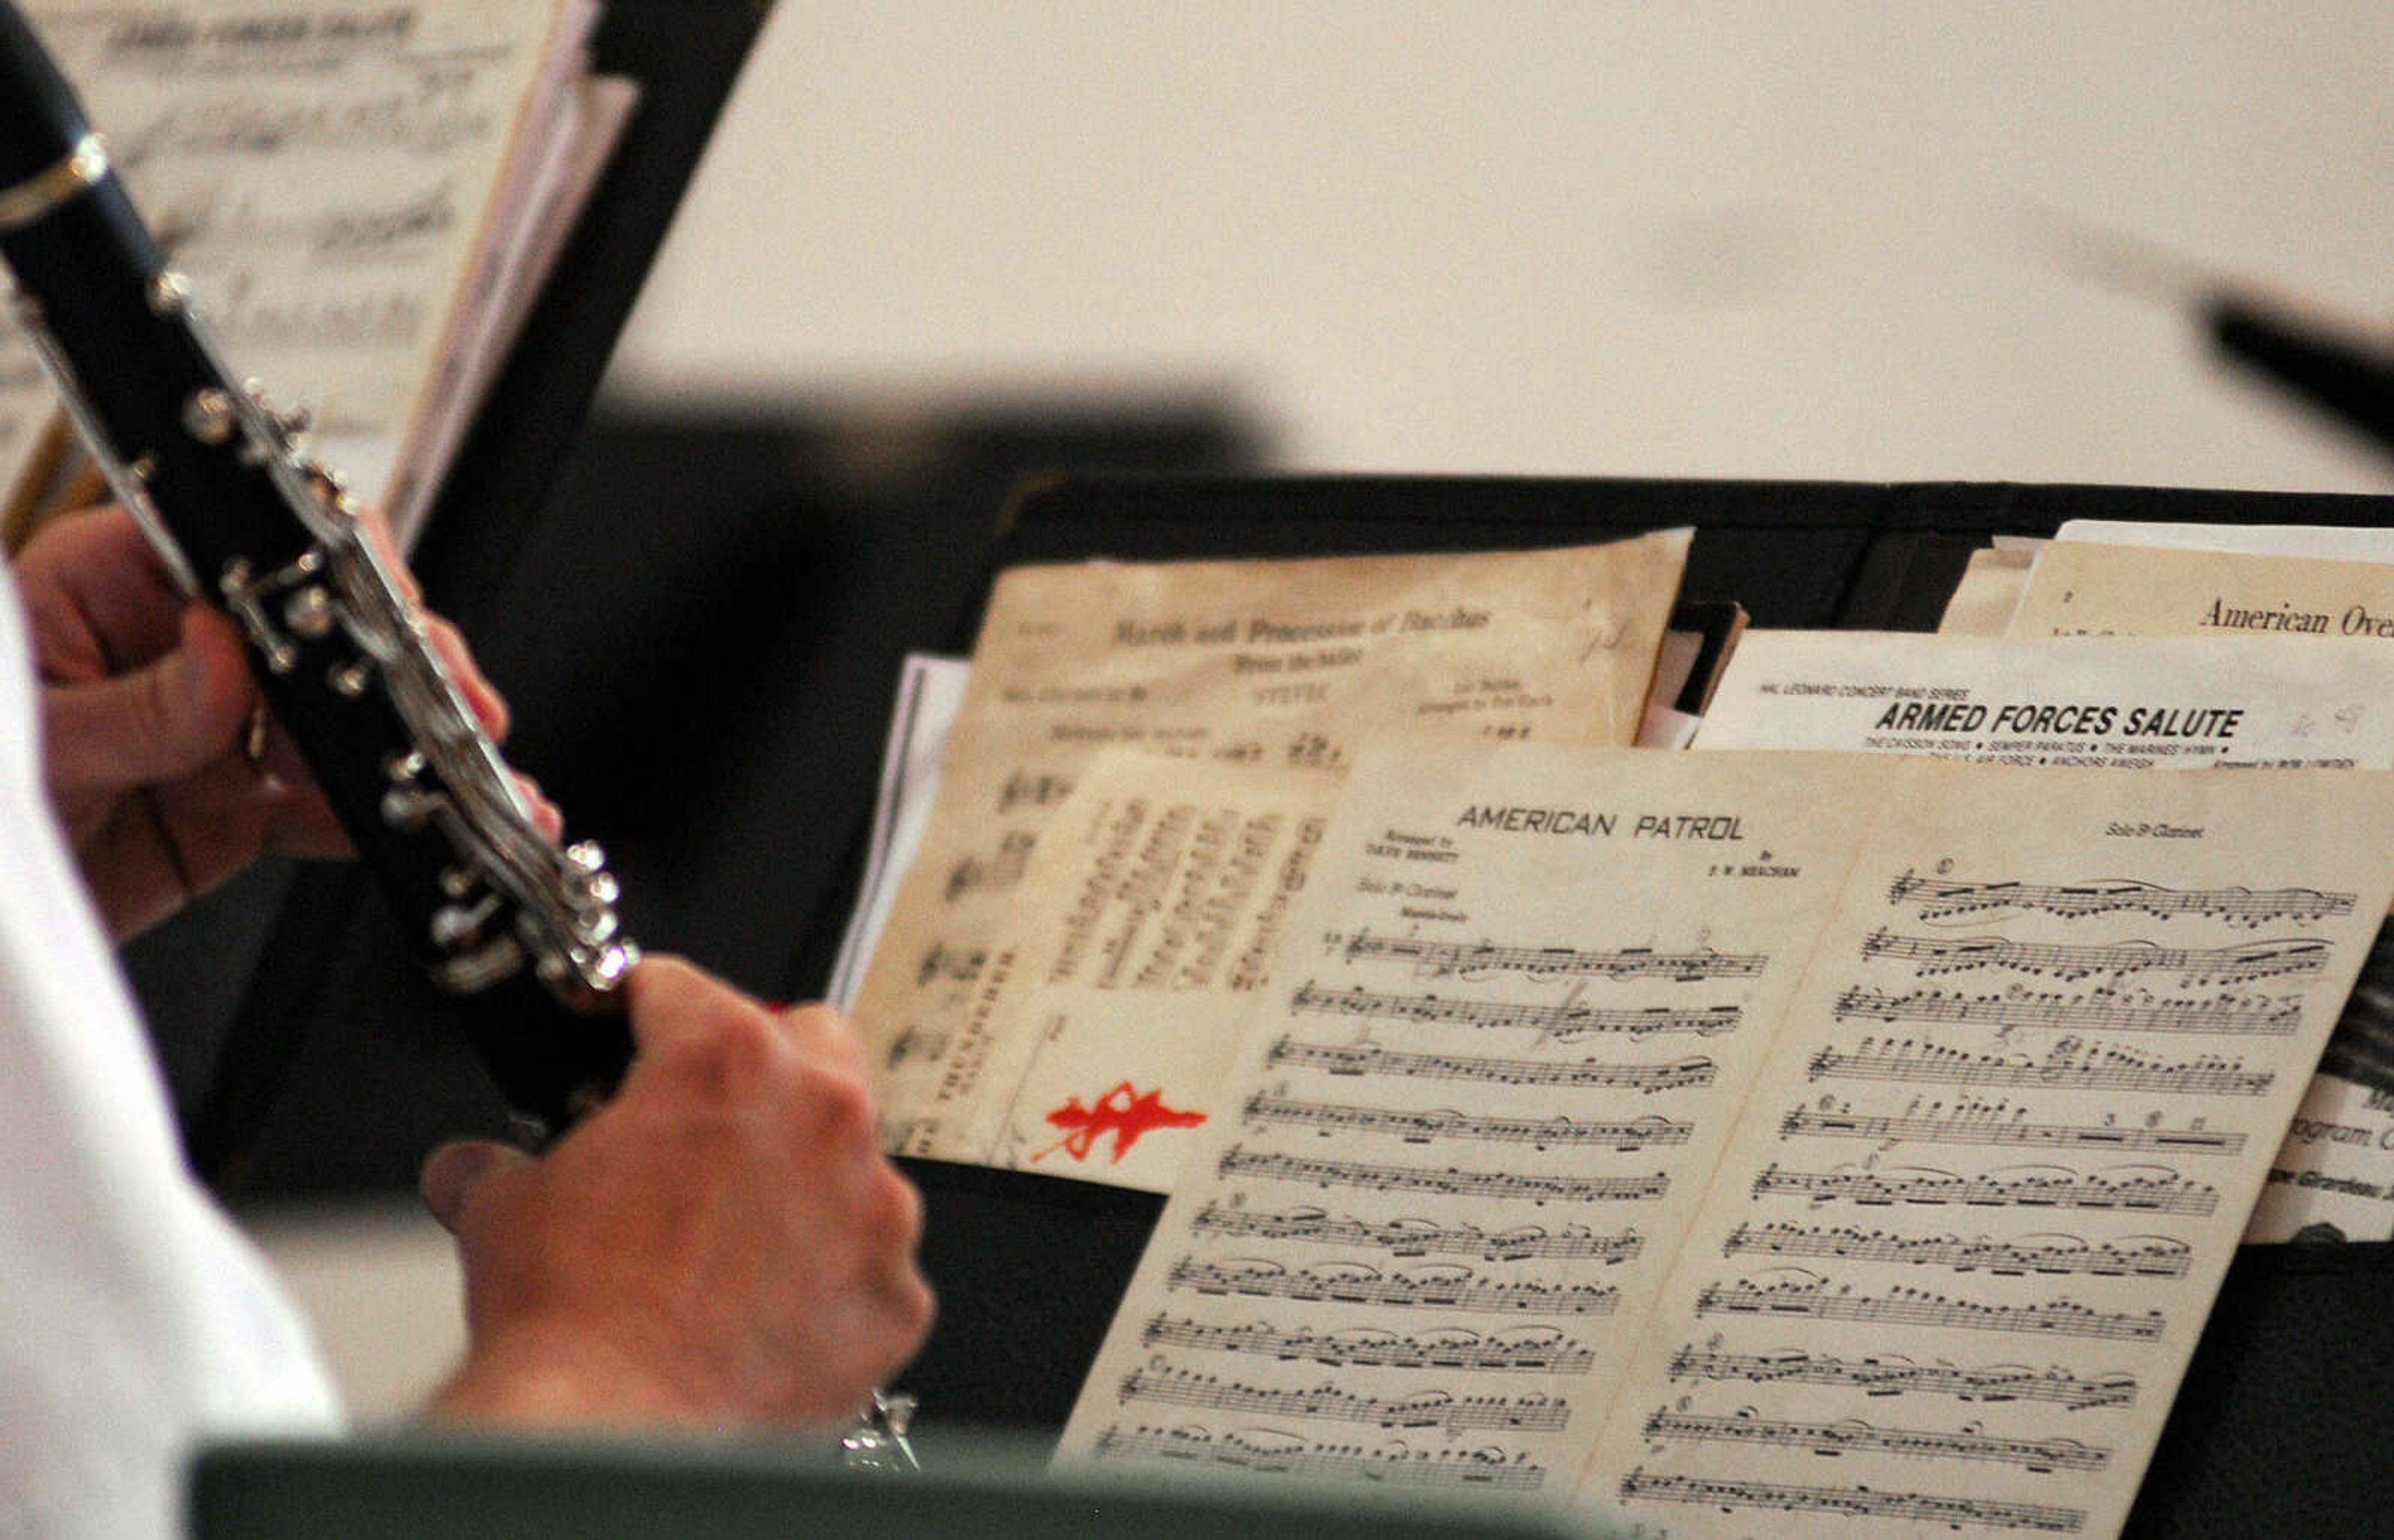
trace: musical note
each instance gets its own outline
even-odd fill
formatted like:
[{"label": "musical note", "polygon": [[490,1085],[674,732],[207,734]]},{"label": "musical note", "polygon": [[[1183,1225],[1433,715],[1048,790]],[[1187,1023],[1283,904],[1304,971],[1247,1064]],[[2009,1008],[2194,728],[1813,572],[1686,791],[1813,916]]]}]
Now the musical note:
[{"label": "musical note", "polygon": [[943,1031],[927,1031],[918,1026],[909,1026],[893,1040],[886,1058],[887,1068],[894,1070],[915,1058],[935,1061],[944,1057],[950,1045],[950,1034]]},{"label": "musical note", "polygon": [[1493,1336],[1458,1329],[1409,1336],[1375,1328],[1348,1328],[1320,1333],[1309,1326],[1282,1331],[1263,1323],[1221,1324],[1156,1315],[1142,1326],[1141,1342],[1148,1346],[1172,1346],[1316,1362],[1331,1366],[1434,1368],[1492,1373],[1586,1374],[1593,1365],[1593,1352],[1551,1327],[1521,1327]]},{"label": "musical note", "polygon": [[1945,880],[1904,873],[1890,884],[1888,902],[1895,905],[1916,903],[1923,921],[2004,910],[2041,910],[2065,920],[2122,912],[2142,913],[2159,920],[2190,915],[2255,927],[2277,921],[2313,922],[2351,915],[2356,896],[2302,888],[2257,890],[2238,887],[2211,889],[2175,889],[2136,880],[2105,879],[2083,883],[2045,885],[2006,881]]},{"label": "musical note", "polygon": [[918,987],[927,987],[936,981],[943,980],[957,982],[971,982],[979,977],[986,963],[988,954],[986,950],[951,951],[942,942],[934,942],[918,967],[916,983]]},{"label": "musical note", "polygon": [[1546,1471],[1533,1463],[1495,1451],[1416,1451],[1399,1445],[1376,1452],[1355,1446],[1318,1445],[1280,1436],[1266,1440],[1235,1432],[1216,1436],[1203,1430],[1139,1428],[1127,1434],[1111,1427],[1098,1435],[1091,1453],[1098,1460],[1178,1461],[1216,1464],[1251,1473],[1294,1476],[1311,1480],[1355,1481],[1388,1485],[1464,1487],[1532,1492],[1541,1487]]},{"label": "musical note", "polygon": [[1856,987],[1841,993],[1834,1008],[1837,1018],[2012,1027],[2289,1036],[2299,1029],[2303,1012],[2299,997],[2243,996],[2223,994],[2205,999],[2178,999],[2104,989],[2069,995],[2014,988],[1999,994],[1966,995],[1931,989],[1900,993]]},{"label": "musical note", "polygon": [[1387,1399],[1353,1394],[1328,1381],[1309,1389],[1274,1389],[1157,1364],[1133,1369],[1119,1382],[1118,1402],[1141,1402],[1247,1415],[1349,1422],[1394,1429],[1438,1428],[1452,1439],[1467,1431],[1553,1432],[1567,1428],[1572,1407],[1566,1399],[1544,1396],[1458,1398],[1441,1389]]},{"label": "musical note", "polygon": [[1859,1295],[1845,1287],[1835,1288],[1821,1275],[1790,1269],[1790,1276],[1766,1284],[1744,1279],[1705,1286],[1696,1296],[1695,1314],[1729,1313],[2004,1332],[2032,1332],[2118,1340],[2156,1340],[2164,1334],[2166,1318],[2158,1310],[2138,1313],[2098,1311],[2063,1297],[2023,1306],[1991,1304],[1898,1287],[1882,1296]]},{"label": "musical note", "polygon": [[2018,1175],[1984,1174],[1966,1178],[1928,1168],[1904,1174],[1848,1170],[1822,1173],[1785,1170],[1774,1162],[1756,1177],[1752,1189],[1755,1197],[1797,1195],[1816,1203],[1850,1202],[1865,1205],[1896,1204],[2040,1207],[2143,1212],[2200,1217],[2215,1212],[2217,1191],[2209,1186],[2190,1183],[2173,1171],[2112,1178],[2099,1174],[2083,1175],[2067,1167],[2030,1168]]},{"label": "musical note", "polygon": [[1307,1101],[1269,1093],[1256,1093],[1244,1102],[1243,1113],[1249,1125],[1282,1125],[1397,1136],[1410,1143],[1442,1139],[1479,1142],[1527,1143],[1542,1149],[1599,1147],[1627,1151],[1687,1144],[1693,1125],[1654,1116],[1624,1121],[1582,1122],[1561,1117],[1548,1119],[1468,1115],[1451,1110],[1417,1111]]},{"label": "musical note", "polygon": [[218,206],[198,199],[160,217],[173,221],[177,242],[206,245],[213,253],[234,253],[247,258],[255,252],[302,249],[318,261],[388,260],[418,256],[425,244],[453,229],[460,217],[456,189],[446,180],[383,202],[293,216],[261,207],[255,199],[244,195]]},{"label": "musical note", "polygon": [[1345,764],[1343,751],[1327,737],[1318,731],[1303,731],[1292,738],[1283,748],[1283,761],[1292,768],[1322,770],[1338,769]]},{"label": "musical note", "polygon": [[1909,961],[1925,976],[1985,967],[2001,967],[2068,980],[2145,971],[2178,973],[2183,984],[2247,982],[2263,978],[2319,975],[2324,971],[2331,948],[2318,938],[2290,938],[2205,949],[2164,947],[2143,940],[2106,945],[2019,942],[1997,937],[1919,937],[1897,935],[1882,929],[1863,941],[1862,956]]},{"label": "musical note", "polygon": [[1233,1146],[1217,1162],[1217,1174],[1224,1178],[1243,1176],[1330,1186],[1349,1186],[1381,1191],[1414,1191],[1546,1204],[1549,1202],[1648,1201],[1662,1198],[1670,1184],[1666,1172],[1648,1177],[1583,1177],[1527,1175],[1299,1158],[1275,1153],[1247,1153],[1242,1146]]},{"label": "musical note", "polygon": [[2038,1244],[2031,1239],[1965,1241],[1951,1235],[1914,1238],[1849,1227],[1829,1229],[1778,1223],[1756,1225],[1740,1223],[1726,1241],[1723,1254],[1830,1257],[1912,1266],[1942,1266],[1960,1272],[1984,1270],[1994,1274],[2081,1274],[2119,1277],[2185,1277],[2193,1254],[2186,1243],[2166,1237],[2135,1237],[2126,1242],[2092,1244],[2077,1237],[2060,1236]]},{"label": "musical note", "polygon": [[328,340],[349,349],[402,349],[422,339],[434,320],[428,297],[397,283],[338,296],[294,295],[263,290],[249,273],[237,273],[218,285],[209,313],[211,330],[223,345],[247,352],[323,346]]},{"label": "musical note", "polygon": [[1574,1001],[1558,1005],[1536,1005],[1442,998],[1436,994],[1410,995],[1365,992],[1359,986],[1343,992],[1321,989],[1309,981],[1296,988],[1289,1002],[1290,1011],[1475,1028],[1519,1028],[1533,1031],[1549,1040],[1563,1041],[1589,1033],[1616,1033],[1637,1037],[1658,1033],[1713,1034],[1735,1031],[1743,1020],[1741,1007],[1597,1008]]},{"label": "musical note", "polygon": [[1045,808],[1062,802],[1072,789],[1074,779],[1071,776],[1056,772],[1034,773],[1018,770],[1007,774],[999,791],[997,810],[1002,816],[1020,807]]},{"label": "musical note", "polygon": [[1281,1298],[1308,1302],[1380,1305],[1414,1309],[1597,1316],[1611,1314],[1618,1307],[1620,1290],[1607,1284],[1546,1285],[1532,1282],[1493,1282],[1481,1279],[1470,1269],[1440,1266],[1417,1273],[1385,1274],[1359,1264],[1338,1264],[1291,1270],[1275,1262],[1204,1263],[1185,1256],[1176,1262],[1168,1276],[1167,1288],[1210,1295]]},{"label": "musical note", "polygon": [[2087,1518],[2084,1509],[1907,1492],[1875,1491],[1867,1487],[1809,1486],[1646,1473],[1640,1468],[1624,1478],[1620,1490],[1623,1500],[1640,1499],[1718,1506],[1726,1511],[1740,1507],[1840,1514],[1857,1518],[1913,1520],[1958,1527],[1963,1524],[2055,1533],[2077,1533]]},{"label": "musical note", "polygon": [[1650,1094],[1671,1090],[1701,1088],[1714,1084],[1717,1068],[1711,1059],[1696,1055],[1669,1064],[1609,1063],[1591,1059],[1566,1064],[1537,1060],[1445,1055],[1392,1050],[1369,1042],[1348,1045],[1318,1044],[1282,1035],[1271,1046],[1267,1057],[1269,1065],[1317,1069],[1334,1075],[1425,1078],[1579,1089],[1626,1089]]},{"label": "musical note", "polygon": [[1003,835],[997,854],[987,858],[968,856],[958,861],[951,870],[945,888],[946,902],[953,903],[967,893],[1008,891],[1019,885],[1036,837],[1025,831],[1009,831]]},{"label": "musical note", "polygon": [[1540,978],[1602,977],[1618,981],[1658,979],[1684,981],[1759,977],[1770,962],[1766,954],[1727,954],[1706,948],[1673,954],[1649,948],[1578,949],[1564,946],[1536,947],[1440,941],[1413,937],[1385,937],[1361,931],[1349,938],[1325,937],[1332,945],[1341,945],[1345,962],[1402,962],[1427,977],[1510,972]]},{"label": "musical note", "polygon": [[1848,1360],[1796,1350],[1753,1354],[1726,1352],[1686,1346],[1675,1352],[1668,1373],[1673,1380],[1814,1384],[1862,1389],[1868,1395],[1933,1394],[1972,1402],[2037,1402],[2073,1411],[2134,1404],[2138,1389],[2134,1377],[2122,1372],[2085,1379],[2059,1367],[2037,1371],[2011,1364],[1966,1369],[1943,1362],[1922,1363],[1900,1357]]},{"label": "musical note", "polygon": [[1614,1265],[1636,1257],[1643,1249],[1643,1238],[1635,1231],[1600,1232],[1575,1226],[1554,1231],[1533,1225],[1492,1233],[1470,1224],[1441,1225],[1419,1218],[1368,1222],[1349,1218],[1334,1218],[1317,1207],[1273,1213],[1228,1206],[1209,1201],[1190,1223],[1197,1232],[1380,1248],[1401,1256],[1474,1255],[1494,1262],[1536,1259],[1590,1260]]},{"label": "musical note", "polygon": [[2246,1135],[2238,1131],[2024,1122],[2026,1112],[2005,1104],[1966,1100],[1950,1109],[1930,1102],[1927,1112],[1915,1115],[1862,1115],[1845,1111],[1843,1106],[1791,1109],[1781,1121],[1782,1139],[1808,1137],[1861,1139],[1894,1144],[1909,1141],[1942,1144],[2026,1146],[2233,1156],[2244,1148]]},{"label": "musical note", "polygon": [[2045,1475],[2059,1470],[2099,1470],[2109,1466],[2111,1451],[2071,1439],[2005,1439],[1967,1430],[1953,1432],[1879,1427],[1865,1421],[1805,1422],[1766,1418],[1745,1412],[1725,1416],[1694,1415],[1661,1409],[1649,1416],[1642,1430],[1647,1438],[1661,1441],[1714,1441],[1796,1448],[1832,1457],[1861,1453],[1946,1459],[1967,1459],[2015,1465]]},{"label": "musical note", "polygon": [[2059,1040],[2039,1061],[2022,1054],[1971,1053],[1911,1039],[1866,1038],[1850,1050],[1823,1046],[1808,1064],[1809,1077],[2055,1089],[2111,1089],[2140,1092],[2256,1096],[2264,1093],[2276,1079],[2271,1072],[2244,1072],[2242,1060],[2207,1056],[2173,1063],[2121,1047],[2069,1037]]}]

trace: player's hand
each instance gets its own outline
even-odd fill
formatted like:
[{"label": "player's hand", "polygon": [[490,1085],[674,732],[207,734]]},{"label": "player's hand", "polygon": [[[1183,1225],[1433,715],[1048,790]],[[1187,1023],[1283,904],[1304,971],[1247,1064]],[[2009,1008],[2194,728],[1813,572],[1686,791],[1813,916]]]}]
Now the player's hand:
[{"label": "player's hand", "polygon": [[[14,563],[40,679],[46,781],[107,926],[121,940],[164,917],[267,851],[310,858],[346,854],[349,844],[285,734],[262,714],[235,623],[186,597],[128,513],[114,507],[63,516],[45,527]],[[454,627],[432,619],[431,640],[487,730],[502,735],[507,719],[503,702],[476,668]]]},{"label": "player's hand", "polygon": [[468,1361],[433,1404],[443,1415],[518,1422],[716,1425],[844,1423],[919,1346],[931,1320],[931,1295],[914,1265],[920,1201],[877,1148],[864,1052],[845,1020],[825,1006],[772,1010],[678,960],[649,957],[627,983],[638,1056],[619,1093],[539,1158],[481,1140],[445,1145],[428,1161],[421,1184],[428,1205],[457,1237],[467,1279]]}]

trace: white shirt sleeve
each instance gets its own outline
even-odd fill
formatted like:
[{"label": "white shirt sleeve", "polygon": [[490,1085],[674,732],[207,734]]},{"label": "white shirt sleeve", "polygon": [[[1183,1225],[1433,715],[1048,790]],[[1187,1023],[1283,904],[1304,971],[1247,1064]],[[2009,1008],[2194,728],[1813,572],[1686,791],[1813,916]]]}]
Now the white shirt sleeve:
[{"label": "white shirt sleeve", "polygon": [[200,1440],[245,1433],[333,1431],[340,1423],[336,1399],[303,1321],[260,1257],[186,1170],[163,1081],[110,947],[52,816],[42,784],[32,670],[16,589],[0,566],[0,1540],[24,1535],[141,1537],[178,1533],[184,1461]]}]

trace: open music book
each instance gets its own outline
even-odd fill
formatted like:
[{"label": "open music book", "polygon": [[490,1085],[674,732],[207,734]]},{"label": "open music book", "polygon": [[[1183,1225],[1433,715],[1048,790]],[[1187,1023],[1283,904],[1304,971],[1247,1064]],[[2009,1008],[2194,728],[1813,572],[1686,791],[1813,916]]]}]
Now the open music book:
[{"label": "open music book", "polygon": [[[33,0],[24,8],[78,91],[138,206],[195,286],[202,313],[233,368],[260,381],[276,405],[311,413],[318,454],[411,543],[484,392],[636,102],[631,83],[592,76],[586,51],[598,0],[418,0],[373,7],[307,0],[178,0],[134,9],[86,0]],[[65,436],[30,349],[11,327],[0,352],[0,479],[18,506],[39,501],[54,485]]]}]

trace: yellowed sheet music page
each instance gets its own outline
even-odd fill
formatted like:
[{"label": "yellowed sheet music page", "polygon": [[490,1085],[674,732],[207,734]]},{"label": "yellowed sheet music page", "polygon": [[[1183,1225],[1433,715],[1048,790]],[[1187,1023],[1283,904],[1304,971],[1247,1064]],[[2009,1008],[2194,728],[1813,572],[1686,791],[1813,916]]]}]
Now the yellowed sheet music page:
[{"label": "yellowed sheet music page", "polygon": [[[1090,762],[1043,832],[992,957],[969,969],[989,981],[984,1015],[989,1043],[979,1101],[947,1136],[915,1152],[1167,1192],[1198,1130],[1218,1113],[1217,1097],[1257,991],[1265,985],[1342,777],[1326,770],[1166,758],[1112,748]],[[1434,876],[1410,885],[1427,896],[1441,890]]]},{"label": "yellowed sheet music page", "polygon": [[2394,642],[2394,564],[2175,548],[2055,542],[2042,550],[2008,634],[2021,638],[2080,635],[2164,636],[2216,634],[2259,641],[2270,638]]},{"label": "yellowed sheet music page", "polygon": [[930,823],[868,970],[854,1013],[877,1058],[890,1148],[920,1152],[970,1132],[990,1056],[993,950],[1040,833],[1094,753],[1111,744],[1193,759],[1339,771],[1365,731],[1382,725],[1481,739],[1631,742],[1684,562],[1689,533],[1676,530],[1601,546],[1546,551],[1307,559],[1022,567],[996,583]]},{"label": "yellowed sheet music page", "polygon": [[[2394,648],[2394,566],[2375,562],[2062,541],[2045,549],[2014,621],[2015,637],[2046,637],[2090,633],[2151,637],[2206,635],[2234,638],[2257,650],[2275,642],[2327,644],[2331,650],[2375,653]],[[2394,1239],[2394,1098],[2323,1073],[2318,1077],[2271,1173],[2269,1186],[2252,1218],[2247,1239],[2266,1244],[2307,1233],[2366,1241]],[[2315,646],[2292,652],[2315,667],[2328,655]],[[2354,1000],[2355,1009],[2381,1009],[2382,991]]]},{"label": "yellowed sheet music page", "polygon": [[1973,552],[1964,573],[1940,619],[1938,635],[1998,637],[2005,635],[2034,559],[2034,552],[2011,548],[1993,547]]},{"label": "yellowed sheet music page", "polygon": [[1582,1487],[1678,1534],[1850,1536],[1997,1531],[2111,1535],[2121,1526],[2268,1166],[2394,884],[2394,776],[2365,770],[2187,775],[2010,769],[1902,757],[1874,766],[1875,822],[1641,1344]]},{"label": "yellowed sheet music page", "polygon": [[463,292],[533,82],[572,7],[561,0],[434,0],[363,7],[275,0],[172,0],[136,8],[78,0],[32,0],[26,10],[77,87],[138,205],[198,289],[202,311],[236,369],[262,379],[275,402],[313,412],[325,461],[346,470],[362,495],[377,503]]},{"label": "yellowed sheet music page", "polygon": [[[1591,1445],[1643,1319],[1858,844],[1863,800],[1838,794],[1864,767],[1838,757],[1810,775],[1770,774],[1762,757],[1379,740],[1351,777],[1204,1144],[1168,1206],[1069,1424],[1062,1456],[1112,1468],[1200,1469],[1558,1496]],[[1448,894],[1427,915],[1410,889],[1433,879]]]}]

